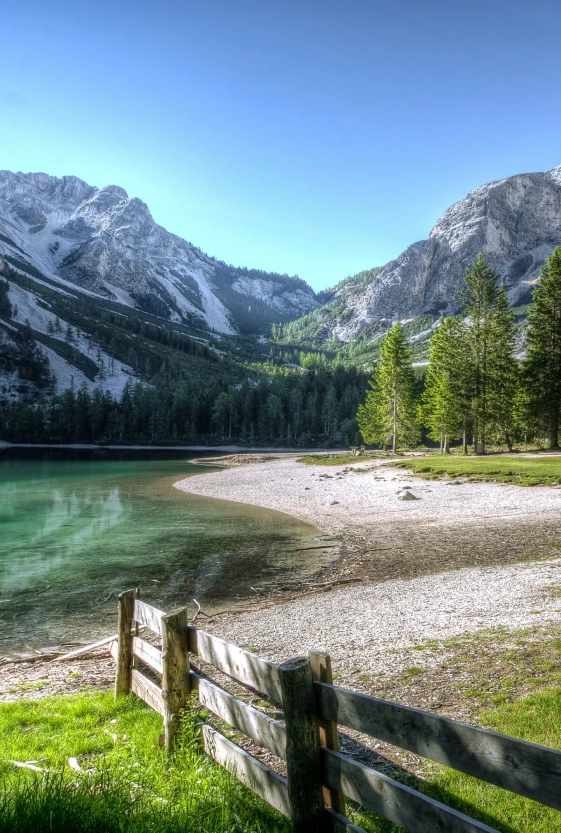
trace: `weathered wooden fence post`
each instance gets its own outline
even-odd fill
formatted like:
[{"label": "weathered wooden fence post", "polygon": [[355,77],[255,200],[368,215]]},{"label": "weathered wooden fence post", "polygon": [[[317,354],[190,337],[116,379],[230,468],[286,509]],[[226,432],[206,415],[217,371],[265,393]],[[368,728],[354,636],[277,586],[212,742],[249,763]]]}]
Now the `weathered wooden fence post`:
[{"label": "weathered wooden fence post", "polygon": [[116,666],[115,696],[126,695],[131,692],[131,677],[133,653],[133,636],[132,632],[134,616],[134,603],[136,595],[136,590],[128,590],[118,595],[118,644]]},{"label": "weathered wooden fence post", "polygon": [[164,714],[165,748],[168,753],[172,752],[179,726],[179,712],[188,703],[190,691],[190,671],[187,624],[187,610],[184,609],[176,613],[163,616],[161,621],[162,627],[162,663],[163,667],[162,682],[162,691],[164,703]]},{"label": "weathered wooden fence post", "polygon": [[[308,654],[310,661],[313,680],[331,685],[333,681],[330,656],[325,652],[310,650]],[[339,740],[337,723],[319,718],[319,737],[320,745],[339,752]],[[325,805],[344,816],[345,812],[345,800],[343,794],[324,786],[323,793]]]},{"label": "weathered wooden fence post", "polygon": [[308,657],[297,657],[282,663],[278,668],[280,675],[286,731],[286,757],[288,794],[290,803],[293,833],[323,833],[328,829],[324,805],[321,778],[321,765],[319,737],[319,723],[316,711],[311,665]]}]

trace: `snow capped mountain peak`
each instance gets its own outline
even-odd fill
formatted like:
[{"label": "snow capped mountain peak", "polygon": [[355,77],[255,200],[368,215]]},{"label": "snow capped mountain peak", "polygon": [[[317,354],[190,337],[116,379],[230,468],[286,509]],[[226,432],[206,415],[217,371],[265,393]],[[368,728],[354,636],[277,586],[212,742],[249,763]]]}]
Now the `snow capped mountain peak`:
[{"label": "snow capped mountain peak", "polygon": [[312,289],[303,282],[280,275],[230,267],[205,255],[193,246],[155,223],[146,204],[115,185],[96,188],[73,176],[58,178],[42,173],[15,173],[0,171],[0,250],[12,267],[34,277],[38,271],[51,281],[74,285],[86,291],[143,309],[170,320],[194,322],[223,333],[264,331],[273,321],[288,321],[320,306]]}]

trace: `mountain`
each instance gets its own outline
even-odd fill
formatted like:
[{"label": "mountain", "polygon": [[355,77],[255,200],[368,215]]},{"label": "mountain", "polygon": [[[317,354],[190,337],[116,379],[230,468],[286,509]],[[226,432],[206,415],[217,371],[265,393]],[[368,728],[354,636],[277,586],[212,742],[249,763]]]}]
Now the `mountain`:
[{"label": "mountain", "polygon": [[226,334],[267,332],[271,323],[291,320],[319,306],[315,293],[305,282],[297,278],[259,270],[233,267],[206,255],[194,246],[155,223],[145,203],[113,185],[98,189],[73,176],[58,178],[41,173],[24,174],[1,171],[0,176],[0,252],[13,269],[39,281],[43,280],[61,292],[77,288],[92,296],[117,302],[127,307],[139,309],[170,321],[189,324]]},{"label": "mountain", "polygon": [[387,264],[372,277],[363,282],[358,275],[343,282],[335,290],[325,306],[282,328],[282,339],[316,347],[336,339],[340,342],[371,339],[384,331],[391,322],[420,319],[426,327],[424,331],[414,326],[414,338],[430,330],[431,322],[443,314],[453,314],[459,310],[458,291],[462,285],[466,271],[481,251],[497,271],[507,286],[511,306],[520,309],[531,300],[531,294],[545,259],[561,241],[561,166],[544,173],[520,174],[480,186],[447,210],[431,231],[429,239],[412,244],[396,259]]}]

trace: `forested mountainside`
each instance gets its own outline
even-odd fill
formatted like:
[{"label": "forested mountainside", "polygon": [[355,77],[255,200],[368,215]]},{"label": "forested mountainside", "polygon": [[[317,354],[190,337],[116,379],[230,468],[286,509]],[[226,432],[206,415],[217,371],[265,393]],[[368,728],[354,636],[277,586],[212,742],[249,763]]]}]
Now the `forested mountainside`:
[{"label": "forested mountainside", "polygon": [[392,263],[358,273],[317,295],[299,279],[224,266],[155,224],[144,205],[115,187],[99,190],[71,177],[59,180],[43,175],[0,174],[0,316],[0,438],[27,441],[224,442],[342,445],[359,442],[355,415],[388,328],[399,320],[417,370],[417,384],[422,388],[430,338],[441,315],[458,313],[465,273],[481,251],[506,287],[518,332],[519,356],[523,349],[525,316],[545,258],[561,243],[561,167],[545,173],[519,175],[479,187],[443,214],[427,241],[414,244]]},{"label": "forested mountainside", "polygon": [[22,174],[2,171],[0,175],[0,252],[13,268],[38,280],[45,280],[60,291],[81,289],[96,297],[107,299],[177,322],[192,323],[224,333],[267,332],[271,322],[289,320],[319,306],[313,290],[300,278],[253,269],[233,267],[206,255],[196,247],[155,223],[145,203],[113,185],[98,189],[73,176],[58,178],[39,173]]},{"label": "forested mountainside", "polygon": [[546,257],[561,243],[561,166],[544,173],[521,174],[480,186],[447,210],[432,230],[429,239],[412,244],[395,260],[367,274],[366,283],[353,279],[344,282],[324,307],[275,330],[276,340],[282,344],[342,350],[344,354],[373,359],[376,343],[394,321],[410,322],[416,355],[426,356],[431,327],[440,316],[454,314],[461,308],[458,293],[467,270],[481,251],[507,286],[509,301],[519,319],[523,317]]}]

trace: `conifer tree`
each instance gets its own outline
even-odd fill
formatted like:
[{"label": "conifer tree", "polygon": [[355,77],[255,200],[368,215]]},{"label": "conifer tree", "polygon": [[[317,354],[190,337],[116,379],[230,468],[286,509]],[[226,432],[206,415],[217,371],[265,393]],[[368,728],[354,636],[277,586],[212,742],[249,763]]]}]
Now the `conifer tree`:
[{"label": "conifer tree", "polygon": [[458,334],[458,322],[451,318],[441,320],[430,341],[430,357],[423,398],[423,416],[431,438],[439,442],[441,453],[449,450],[450,438],[459,435],[462,413],[461,400],[458,394],[457,376],[460,367],[455,360]]},{"label": "conifer tree", "polygon": [[550,448],[559,448],[559,423],[561,412],[561,247],[557,247],[547,261],[541,272],[541,279],[533,294],[533,307],[528,316],[527,338],[528,342],[527,356],[524,366],[524,380],[527,388],[530,407],[530,411],[534,416],[538,430],[542,430],[548,436]]},{"label": "conifer tree", "polygon": [[367,394],[365,403],[359,406],[357,416],[359,428],[365,442],[369,444],[379,443],[386,447],[390,444],[394,453],[400,443],[413,444],[418,437],[414,381],[410,350],[400,325],[396,323],[388,332],[382,345],[380,361],[373,378],[369,384],[371,389]]},{"label": "conifer tree", "polygon": [[488,408],[490,417],[502,435],[509,450],[512,451],[512,430],[519,377],[519,366],[515,357],[516,333],[513,314],[510,308],[505,287],[501,284],[491,322],[491,340],[487,368],[489,381],[488,394]]},{"label": "conifer tree", "polygon": [[470,360],[472,372],[473,435],[474,450],[477,453],[485,453],[486,432],[489,415],[489,399],[491,383],[490,374],[490,352],[492,348],[494,315],[499,295],[498,276],[480,252],[478,257],[466,275],[464,289],[459,293],[463,303],[463,314],[469,317],[468,333],[465,345],[467,349],[466,357]]}]

